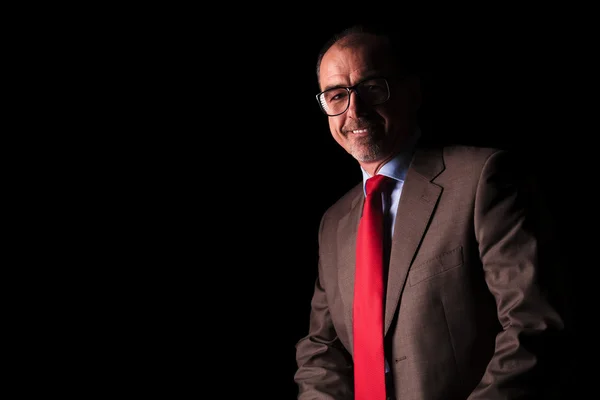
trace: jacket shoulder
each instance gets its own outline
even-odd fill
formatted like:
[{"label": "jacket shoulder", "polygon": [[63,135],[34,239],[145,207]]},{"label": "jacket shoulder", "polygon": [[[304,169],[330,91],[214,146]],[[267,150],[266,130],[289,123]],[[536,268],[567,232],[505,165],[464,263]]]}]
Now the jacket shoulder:
[{"label": "jacket shoulder", "polygon": [[493,155],[497,153],[507,153],[507,151],[496,147],[484,147],[468,145],[448,145],[443,147],[443,152],[444,160],[451,163],[483,164]]},{"label": "jacket shoulder", "polygon": [[345,193],[337,200],[324,212],[324,216],[338,216],[347,214],[356,202],[363,194],[363,186],[362,181],[355,185]]}]

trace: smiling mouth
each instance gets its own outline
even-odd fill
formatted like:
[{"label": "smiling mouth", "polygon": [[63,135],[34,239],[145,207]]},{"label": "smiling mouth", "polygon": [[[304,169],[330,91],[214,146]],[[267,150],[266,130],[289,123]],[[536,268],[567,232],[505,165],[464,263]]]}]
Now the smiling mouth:
[{"label": "smiling mouth", "polygon": [[355,137],[359,138],[372,136],[375,134],[375,130],[371,128],[363,128],[361,129],[350,129],[345,131],[345,135],[348,137]]}]

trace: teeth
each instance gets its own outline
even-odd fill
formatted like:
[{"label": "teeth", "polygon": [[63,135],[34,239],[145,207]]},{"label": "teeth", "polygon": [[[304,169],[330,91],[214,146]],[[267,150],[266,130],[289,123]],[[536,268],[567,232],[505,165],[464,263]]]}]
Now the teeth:
[{"label": "teeth", "polygon": [[354,130],[351,132],[356,133],[365,133],[368,131],[365,129],[361,129],[359,130]]}]

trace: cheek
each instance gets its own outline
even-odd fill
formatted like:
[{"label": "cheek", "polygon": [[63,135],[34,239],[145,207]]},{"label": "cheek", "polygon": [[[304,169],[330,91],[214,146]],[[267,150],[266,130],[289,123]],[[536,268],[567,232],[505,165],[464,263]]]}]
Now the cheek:
[{"label": "cheek", "polygon": [[342,124],[340,121],[336,121],[335,118],[330,118],[329,124],[330,132],[333,138],[338,144],[344,148],[346,148],[346,141],[343,135],[341,134],[341,130]]},{"label": "cheek", "polygon": [[388,128],[392,126],[402,125],[406,123],[409,115],[409,111],[405,102],[398,102],[389,105],[393,107],[387,108],[380,113],[380,115],[385,122],[385,124]]},{"label": "cheek", "polygon": [[342,122],[339,118],[329,118],[329,127],[332,134],[336,137],[341,136],[341,132]]},{"label": "cheek", "polygon": [[393,112],[386,110],[387,111],[379,112],[379,117],[380,117],[383,124],[386,128],[386,130],[389,130],[390,126],[395,124],[394,123],[394,119]]}]

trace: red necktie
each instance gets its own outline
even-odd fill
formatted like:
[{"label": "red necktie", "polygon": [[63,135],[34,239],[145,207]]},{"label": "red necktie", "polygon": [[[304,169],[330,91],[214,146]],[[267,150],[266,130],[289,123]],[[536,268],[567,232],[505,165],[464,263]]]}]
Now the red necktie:
[{"label": "red necktie", "polygon": [[386,400],[384,363],[383,330],[383,295],[384,291],[383,278],[383,216],[381,196],[382,185],[388,178],[382,175],[376,175],[366,180],[366,197],[362,216],[358,228],[356,248],[356,264],[353,311],[353,327],[354,343],[353,350],[355,385],[355,400]]}]

